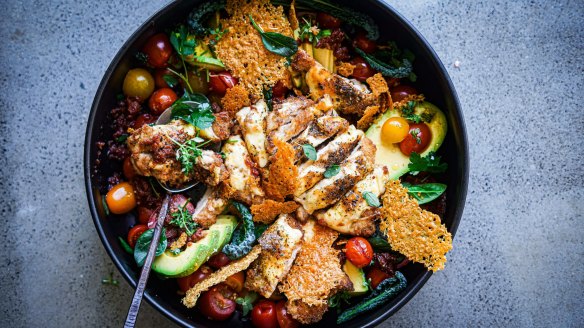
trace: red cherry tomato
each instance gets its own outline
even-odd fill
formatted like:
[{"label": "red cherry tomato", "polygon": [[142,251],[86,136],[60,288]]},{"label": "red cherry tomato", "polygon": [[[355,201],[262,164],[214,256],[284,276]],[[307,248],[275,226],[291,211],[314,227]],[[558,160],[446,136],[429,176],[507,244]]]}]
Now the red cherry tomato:
[{"label": "red cherry tomato", "polygon": [[138,224],[131,228],[128,233],[127,239],[129,244],[131,248],[134,248],[138,239],[144,232],[148,230],[147,226],[142,224]]},{"label": "red cherry tomato", "polygon": [[141,206],[137,208],[138,216],[138,220],[141,224],[145,224],[147,225],[151,217],[157,213],[151,209],[144,207]]},{"label": "red cherry tomato", "polygon": [[274,86],[272,89],[272,93],[273,99],[277,99],[280,100],[284,99],[285,96],[289,89],[286,87],[284,85],[281,81],[278,81]]},{"label": "red cherry tomato", "polygon": [[253,308],[251,315],[251,319],[254,326],[260,328],[277,328],[278,324],[276,306],[274,302],[267,300],[262,300],[257,303]]},{"label": "red cherry tomato", "polygon": [[345,252],[348,260],[360,269],[370,264],[373,258],[373,250],[369,242],[365,238],[359,237],[352,237],[347,243]]},{"label": "red cherry tomato", "polygon": [[147,58],[147,64],[155,68],[161,68],[166,67],[169,59],[172,54],[172,46],[167,35],[163,33],[158,33],[149,38],[143,47],[142,52],[146,54]]},{"label": "red cherry tomato", "polygon": [[245,275],[243,271],[240,271],[230,276],[226,279],[224,283],[237,293],[241,292],[243,288],[245,280]]},{"label": "red cherry tomato", "polygon": [[156,117],[148,113],[144,113],[140,115],[136,118],[136,119],[132,125],[133,129],[137,129],[141,127],[146,124],[150,124],[155,122],[156,121]]},{"label": "red cherry tomato", "polygon": [[278,323],[280,328],[295,328],[300,327],[300,323],[291,316],[287,311],[285,306],[286,302],[287,301],[281,300],[283,301],[279,301],[276,305],[276,310]]},{"label": "red cherry tomato", "polygon": [[234,86],[238,83],[238,80],[234,77],[227,71],[223,71],[217,73],[209,72],[209,89],[213,92],[223,96],[226,92],[226,90]]},{"label": "red cherry tomato", "polygon": [[400,142],[400,149],[403,154],[407,156],[410,156],[412,152],[421,153],[427,148],[432,138],[431,131],[428,126],[424,123],[417,124],[409,124],[409,132],[403,141]]},{"label": "red cherry tomato", "polygon": [[379,269],[375,267],[374,267],[369,270],[369,271],[366,276],[367,280],[369,280],[371,284],[371,287],[374,289],[384,280],[390,277],[390,275]]},{"label": "red cherry tomato", "polygon": [[126,157],[123,163],[123,173],[125,177],[127,180],[131,180],[135,177],[137,173],[132,163],[131,162],[130,157]]},{"label": "red cherry tomato", "polygon": [[323,12],[318,12],[316,18],[319,27],[327,29],[339,28],[341,25],[341,20],[333,16]]},{"label": "red cherry tomato", "polygon": [[234,300],[235,294],[227,286],[220,284],[213,287],[202,295],[198,303],[199,309],[202,314],[213,320],[219,320],[219,321],[228,319],[235,311],[236,307],[236,303]]},{"label": "red cherry tomato", "polygon": [[350,63],[356,66],[353,71],[352,77],[362,82],[365,82],[367,78],[368,78],[372,76],[377,73],[376,72],[362,57],[356,57],[352,59]]},{"label": "red cherry tomato", "polygon": [[353,46],[360,49],[366,53],[372,53],[377,49],[377,45],[376,42],[367,38],[364,32],[358,32],[353,40]]},{"label": "red cherry tomato", "polygon": [[413,87],[408,85],[400,84],[390,89],[390,94],[393,102],[399,102],[405,99],[406,97],[419,94],[419,92]]},{"label": "red cherry tomato", "polygon": [[156,69],[154,73],[155,86],[158,88],[168,88],[170,87],[164,79],[164,76],[168,75],[174,77],[177,81],[179,80],[170,70],[166,69],[162,68],[164,69]]},{"label": "red cherry tomato", "polygon": [[231,260],[224,253],[220,252],[210,257],[208,261],[207,260],[207,265],[215,269],[218,269],[225,266],[231,262]]},{"label": "red cherry tomato", "polygon": [[190,275],[185,277],[178,278],[177,280],[180,290],[186,293],[189,289],[193,287],[199,282],[203,280],[209,276],[213,271],[209,267],[205,266],[201,266],[201,267]]},{"label": "red cherry tomato", "polygon": [[162,114],[165,110],[173,104],[178,98],[176,94],[172,89],[168,88],[162,88],[155,91],[151,96],[149,100],[149,106],[153,114],[158,115]]}]

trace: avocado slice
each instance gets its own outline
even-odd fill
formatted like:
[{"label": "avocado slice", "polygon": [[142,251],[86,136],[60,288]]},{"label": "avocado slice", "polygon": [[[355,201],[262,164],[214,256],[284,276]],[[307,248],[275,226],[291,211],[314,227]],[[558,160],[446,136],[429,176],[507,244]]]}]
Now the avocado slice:
[{"label": "avocado slice", "polygon": [[[388,110],[377,118],[369,128],[365,134],[377,147],[375,163],[387,166],[390,173],[389,177],[393,180],[397,179],[401,176],[409,171],[408,165],[410,162],[410,158],[402,153],[399,147],[399,143],[391,144],[387,144],[381,140],[381,129],[386,120],[391,117],[401,116],[397,110]],[[443,142],[447,131],[447,122],[444,114],[437,106],[425,101],[415,107],[415,114],[421,115],[425,113],[432,115],[432,120],[427,124],[431,131],[432,137],[427,149],[420,154],[423,157],[432,151],[436,152]]]},{"label": "avocado slice", "polygon": [[207,69],[211,71],[221,71],[225,70],[225,66],[222,61],[214,57],[206,44],[199,42],[195,48],[195,52],[193,55],[185,57],[185,59],[190,65]]},{"label": "avocado slice", "polygon": [[237,220],[234,216],[226,215],[222,215],[218,217],[217,222],[209,228],[205,237],[189,246],[183,251],[176,255],[172,254],[170,251],[166,251],[155,259],[151,268],[156,272],[167,277],[182,277],[187,276],[194,272],[214,254],[221,250],[226,243],[230,240],[233,232],[237,224]]},{"label": "avocado slice", "polygon": [[351,281],[353,285],[353,290],[349,291],[349,295],[354,296],[359,296],[365,294],[369,289],[363,269],[359,268],[353,265],[348,259],[343,266],[343,270],[347,275]]}]

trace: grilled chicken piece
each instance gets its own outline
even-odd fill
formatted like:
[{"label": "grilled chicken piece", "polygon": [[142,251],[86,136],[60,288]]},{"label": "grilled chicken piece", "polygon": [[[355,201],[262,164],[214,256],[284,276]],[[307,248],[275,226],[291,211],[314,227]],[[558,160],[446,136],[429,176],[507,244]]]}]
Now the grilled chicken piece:
[{"label": "grilled chicken piece", "polygon": [[214,224],[218,215],[221,214],[228,204],[227,200],[219,197],[217,190],[213,188],[207,188],[204,194],[197,204],[192,215],[193,221],[194,221],[204,228],[207,228]]},{"label": "grilled chicken piece", "polygon": [[315,212],[315,217],[319,223],[339,232],[345,234],[369,237],[375,232],[375,220],[379,217],[380,213],[379,209],[369,205],[362,195],[366,192],[371,192],[374,196],[379,197],[385,190],[385,184],[389,179],[389,172],[386,166],[377,166],[372,173],[360,181],[335,204],[327,210],[323,210]]},{"label": "grilled chicken piece", "polygon": [[270,154],[274,149],[274,139],[278,139],[282,141],[287,142],[307,128],[308,125],[314,118],[315,111],[314,102],[303,97],[290,97],[281,103],[274,105],[274,110],[268,114],[266,122],[267,140],[266,146]]},{"label": "grilled chicken piece", "polygon": [[345,132],[349,127],[349,121],[337,116],[324,115],[311,122],[307,128],[299,135],[290,142],[294,149],[296,154],[295,157],[297,162],[301,160],[303,156],[303,145],[308,144],[312,145],[313,147],[317,147],[337,134]]},{"label": "grilled chicken piece", "polygon": [[223,181],[222,188],[221,197],[228,199],[235,199],[248,204],[254,203],[255,201],[260,200],[264,197],[264,192],[260,186],[259,172],[255,164],[252,160],[243,141],[240,136],[233,136],[222,146],[222,151],[225,155],[225,165],[229,173],[229,178]]},{"label": "grilled chicken piece", "polygon": [[266,123],[265,120],[268,113],[266,104],[264,100],[260,100],[255,104],[249,107],[245,107],[236,113],[236,117],[241,127],[246,145],[248,150],[255,162],[261,168],[265,167],[268,162],[268,156],[265,145],[266,141],[265,127]]},{"label": "grilled chicken piece", "polygon": [[362,137],[359,143],[348,158],[340,164],[340,169],[339,173],[332,177],[323,179],[306,192],[294,199],[303,206],[307,213],[311,214],[315,211],[326,207],[336,202],[359,181],[373,170],[375,153],[376,148],[372,141],[365,137]]},{"label": "grilled chicken piece", "polygon": [[197,157],[192,171],[187,174],[183,172],[181,164],[176,159],[177,143],[182,143],[196,136],[196,131],[193,126],[180,120],[176,120],[168,124],[151,126],[145,125],[138,129],[132,131],[126,142],[131,153],[131,161],[139,175],[150,176],[172,187],[178,187],[192,180],[201,181],[211,186],[215,186],[229,175],[220,155],[210,150],[202,150],[201,156]]},{"label": "grilled chicken piece", "polygon": [[324,178],[324,173],[330,165],[342,163],[349,155],[353,149],[365,134],[351,125],[344,134],[339,135],[325,146],[317,151],[317,157],[316,161],[308,160],[298,167],[298,183],[294,195],[299,196],[311,188]]},{"label": "grilled chicken piece", "polygon": [[287,275],[300,249],[303,233],[300,224],[288,214],[282,214],[262,235],[258,241],[262,248],[262,251],[258,259],[253,262],[248,270],[246,276],[245,287],[249,289],[257,292],[265,298],[271,297],[280,281]]}]

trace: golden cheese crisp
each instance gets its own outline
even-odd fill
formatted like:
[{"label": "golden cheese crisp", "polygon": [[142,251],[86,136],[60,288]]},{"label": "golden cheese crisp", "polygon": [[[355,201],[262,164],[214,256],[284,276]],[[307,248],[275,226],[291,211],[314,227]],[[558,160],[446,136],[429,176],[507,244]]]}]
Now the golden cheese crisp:
[{"label": "golden cheese crisp", "polygon": [[428,269],[435,271],[443,269],[446,261],[446,253],[452,249],[452,237],[440,220],[439,216],[435,214],[420,208],[416,200],[409,197],[406,188],[398,181],[389,181],[386,185],[386,190],[382,197],[383,205],[381,209],[382,215],[380,223],[380,230],[387,235],[388,241],[393,249],[403,254],[410,260],[424,264]]},{"label": "golden cheese crisp", "polygon": [[262,203],[258,204],[253,204],[251,207],[251,212],[253,216],[253,221],[258,223],[271,224],[279,214],[288,214],[294,212],[300,205],[293,201],[280,202],[268,199],[265,199]]}]

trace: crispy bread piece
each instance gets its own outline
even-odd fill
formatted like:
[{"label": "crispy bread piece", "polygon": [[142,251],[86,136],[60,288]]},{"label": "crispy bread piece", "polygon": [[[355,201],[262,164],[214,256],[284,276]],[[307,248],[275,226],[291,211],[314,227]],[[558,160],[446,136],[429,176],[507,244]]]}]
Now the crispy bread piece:
[{"label": "crispy bread piece", "polygon": [[266,199],[260,204],[253,204],[251,207],[251,212],[253,216],[253,221],[260,223],[268,224],[272,223],[277,216],[281,214],[288,214],[294,212],[299,206],[295,201],[280,202],[268,199]]}]

